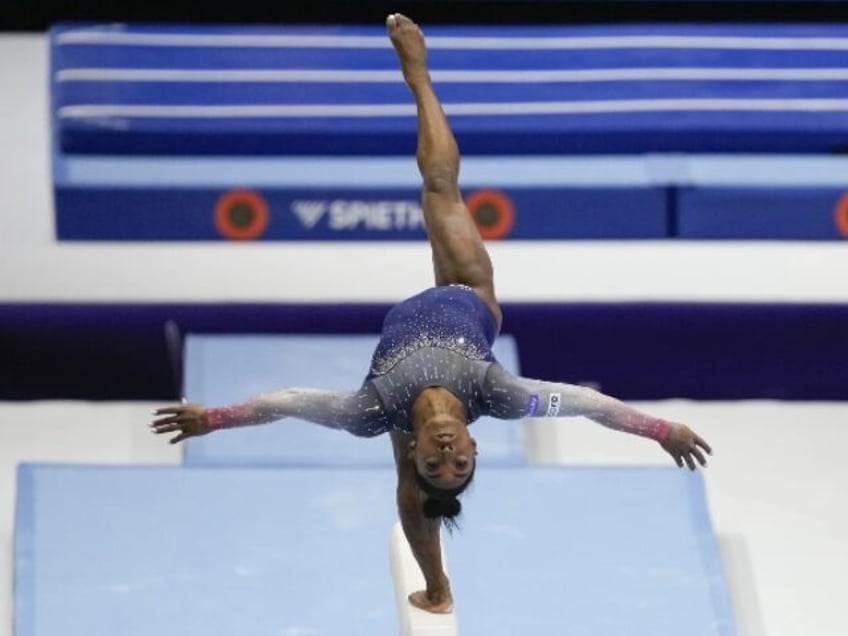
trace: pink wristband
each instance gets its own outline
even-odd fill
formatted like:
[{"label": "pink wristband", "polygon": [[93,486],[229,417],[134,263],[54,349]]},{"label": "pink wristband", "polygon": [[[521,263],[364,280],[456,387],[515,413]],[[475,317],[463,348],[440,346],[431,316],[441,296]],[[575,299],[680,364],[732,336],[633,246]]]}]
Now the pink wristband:
[{"label": "pink wristband", "polygon": [[210,408],[206,410],[206,419],[207,429],[211,431],[226,428],[226,417],[228,409],[224,408]]},{"label": "pink wristband", "polygon": [[665,441],[668,437],[672,429],[672,425],[667,421],[659,418],[656,422],[656,430],[655,439],[659,442]]}]

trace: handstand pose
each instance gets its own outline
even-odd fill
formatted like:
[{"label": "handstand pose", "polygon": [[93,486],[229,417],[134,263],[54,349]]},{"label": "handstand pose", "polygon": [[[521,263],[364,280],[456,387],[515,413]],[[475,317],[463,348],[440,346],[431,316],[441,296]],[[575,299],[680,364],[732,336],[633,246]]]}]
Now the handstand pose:
[{"label": "handstand pose", "polygon": [[461,508],[456,497],[467,487],[475,471],[476,444],[467,427],[482,414],[504,419],[581,415],[607,427],[657,440],[680,466],[706,465],[703,452],[711,453],[709,445],[686,426],[646,415],[615,399],[585,387],[527,379],[510,374],[495,360],[490,348],[501,326],[502,314],[494,293],[492,264],[477,229],[463,201],[458,185],[459,159],[457,144],[429,79],[424,36],[414,21],[395,13],[387,18],[388,33],[417,107],[417,161],[423,180],[423,212],[433,256],[436,285],[402,302],[389,311],[365,381],[358,390],[349,392],[289,388],[254,397],[238,404],[215,408],[190,403],[159,409],[151,426],[155,433],[180,432],[171,443],[225,428],[262,424],[293,416],[364,437],[390,433],[397,467],[397,505],[402,526],[426,582],[426,589],[409,595],[411,604],[437,614],[452,611],[452,594],[441,561],[439,522],[451,524]]}]

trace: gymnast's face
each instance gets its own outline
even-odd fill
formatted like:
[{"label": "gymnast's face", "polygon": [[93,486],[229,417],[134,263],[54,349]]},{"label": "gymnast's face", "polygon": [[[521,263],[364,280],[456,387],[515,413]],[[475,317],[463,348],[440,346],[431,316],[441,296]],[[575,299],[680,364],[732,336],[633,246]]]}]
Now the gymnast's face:
[{"label": "gymnast's face", "polygon": [[457,488],[466,482],[474,469],[476,450],[476,442],[470,435],[465,421],[441,413],[428,420],[420,427],[417,437],[411,445],[412,458],[420,475],[437,488],[446,489]]}]

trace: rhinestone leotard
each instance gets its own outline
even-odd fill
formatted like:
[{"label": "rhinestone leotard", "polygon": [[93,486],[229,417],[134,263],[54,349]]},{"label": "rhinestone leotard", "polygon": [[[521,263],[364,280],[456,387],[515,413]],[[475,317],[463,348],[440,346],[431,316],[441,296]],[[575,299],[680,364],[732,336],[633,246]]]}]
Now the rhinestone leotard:
[{"label": "rhinestone leotard", "polygon": [[370,437],[393,431],[411,432],[410,412],[413,402],[427,387],[443,387],[452,392],[465,406],[468,424],[485,414],[502,419],[583,415],[607,427],[659,440],[665,439],[670,429],[668,423],[640,412],[611,397],[581,386],[530,379],[511,374],[497,362],[491,350],[498,329],[493,314],[472,289],[461,285],[448,285],[428,289],[396,305],[386,316],[380,340],[373,355],[369,373],[357,391],[333,391],[303,388],[288,388],[251,398],[242,403],[209,409],[207,413],[209,429],[254,425],[294,416],[328,427],[343,429],[357,436]]},{"label": "rhinestone leotard", "polygon": [[449,285],[426,290],[393,307],[385,318],[381,338],[373,356],[366,383],[376,388],[387,424],[394,430],[410,431],[409,411],[414,400],[425,388],[436,386],[447,388],[462,401],[467,410],[469,424],[485,411],[483,385],[488,368],[496,361],[491,350],[497,327],[492,313],[472,289],[462,285]]}]

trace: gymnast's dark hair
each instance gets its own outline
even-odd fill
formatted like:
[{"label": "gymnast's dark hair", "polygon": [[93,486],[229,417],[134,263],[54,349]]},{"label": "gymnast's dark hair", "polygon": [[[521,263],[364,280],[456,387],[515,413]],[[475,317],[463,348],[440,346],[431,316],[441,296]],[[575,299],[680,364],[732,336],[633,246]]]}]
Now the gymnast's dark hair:
[{"label": "gymnast's dark hair", "polygon": [[432,519],[440,519],[444,527],[451,533],[458,525],[457,518],[461,511],[461,504],[457,498],[469,485],[472,481],[476,467],[476,462],[466,481],[458,487],[451,489],[438,488],[425,479],[416,469],[415,476],[418,487],[429,496],[424,502],[422,508],[425,517]]}]

